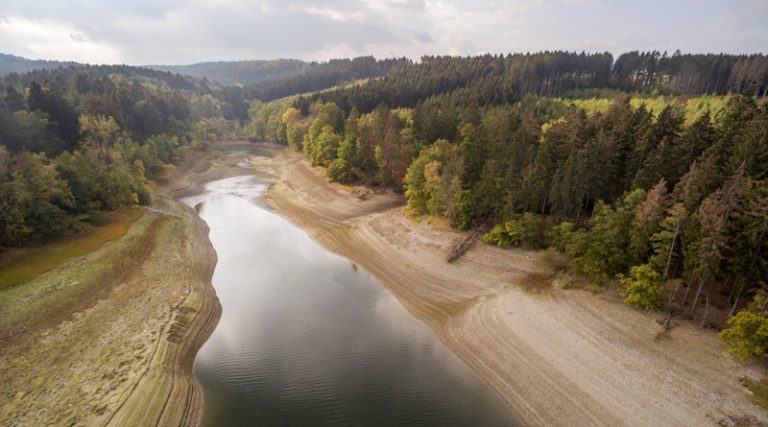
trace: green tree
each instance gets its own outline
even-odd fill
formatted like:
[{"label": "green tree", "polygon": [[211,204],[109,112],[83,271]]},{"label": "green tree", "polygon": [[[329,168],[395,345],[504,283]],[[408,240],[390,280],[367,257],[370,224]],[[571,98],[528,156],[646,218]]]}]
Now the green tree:
[{"label": "green tree", "polygon": [[742,360],[747,360],[752,358],[760,360],[764,359],[768,352],[768,313],[765,308],[768,300],[765,295],[760,294],[755,296],[754,300],[750,306],[735,315],[728,320],[729,328],[722,331],[719,335],[730,345],[729,352]]},{"label": "green tree", "polygon": [[4,101],[5,105],[9,112],[13,113],[25,109],[25,101],[23,96],[16,88],[12,86],[8,86],[5,93],[5,97]]},{"label": "green tree", "polygon": [[650,311],[654,310],[658,305],[662,288],[659,274],[648,264],[643,264],[631,267],[629,276],[619,275],[620,289],[620,294],[625,298],[624,302],[629,305],[638,307]]},{"label": "green tree", "polygon": [[32,82],[29,87],[29,94],[27,99],[28,109],[30,112],[39,111],[47,115],[52,125],[56,130],[57,134],[67,145],[68,150],[74,148],[79,138],[78,115],[74,107],[66,100],[55,86],[51,86],[44,90],[39,84]]},{"label": "green tree", "polygon": [[651,243],[653,250],[652,254],[649,259],[649,263],[656,271],[661,273],[661,284],[665,284],[670,275],[670,271],[675,260],[675,255],[679,253],[680,249],[680,238],[685,222],[688,217],[688,213],[682,203],[676,203],[667,210],[665,218],[660,222],[659,229],[651,238]]},{"label": "green tree", "polygon": [[81,121],[84,137],[81,149],[76,151],[70,161],[70,167],[78,177],[77,181],[85,187],[90,195],[87,205],[94,209],[115,209],[121,205],[140,203],[140,197],[144,199],[148,191],[143,166],[130,161],[130,152],[134,144],[112,118],[82,116]]},{"label": "green tree", "polygon": [[570,265],[576,270],[595,282],[601,283],[627,270],[632,259],[627,250],[629,243],[629,234],[631,223],[638,205],[645,199],[645,192],[639,188],[625,196],[621,203],[617,204],[615,209],[599,201],[594,214],[594,227],[586,233],[572,233],[572,241],[566,245],[566,253],[572,257]]},{"label": "green tree", "polygon": [[726,269],[728,277],[733,279],[732,296],[733,305],[730,314],[734,314],[741,300],[743,293],[751,291],[763,281],[768,270],[768,214],[768,180],[750,182],[739,201],[739,207],[733,216],[729,232],[731,236],[730,243],[727,249]]},{"label": "green tree", "polygon": [[50,164],[43,154],[20,153],[14,159],[9,158],[4,148],[0,146],[0,175],[0,193],[4,202],[0,202],[0,244],[9,245],[18,245],[32,241],[38,241],[46,237],[64,234],[72,228],[73,220],[67,213],[74,208],[74,199],[65,181],[60,178],[54,166]]},{"label": "green tree", "polygon": [[444,140],[438,140],[435,144],[423,150],[410,166],[404,180],[409,208],[418,213],[426,213],[442,216],[448,219],[452,226],[468,227],[471,222],[471,200],[467,192],[461,187],[462,162],[457,146]]},{"label": "green tree", "polygon": [[311,160],[313,164],[327,166],[337,157],[337,153],[340,143],[340,136],[337,134],[332,126],[327,125],[322,128],[320,133],[309,146],[312,150],[309,154]]},{"label": "green tree", "polygon": [[301,119],[302,119],[300,111],[296,108],[290,107],[284,111],[281,117],[282,123],[286,130],[286,139],[288,146],[296,150],[302,150],[302,141],[306,130],[301,123]]}]

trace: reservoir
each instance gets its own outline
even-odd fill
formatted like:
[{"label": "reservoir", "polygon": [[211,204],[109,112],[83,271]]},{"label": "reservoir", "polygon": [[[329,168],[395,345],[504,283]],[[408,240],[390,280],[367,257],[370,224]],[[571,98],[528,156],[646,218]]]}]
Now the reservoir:
[{"label": "reservoir", "polygon": [[205,426],[300,426],[505,426],[519,423],[509,407],[435,337],[431,330],[408,313],[393,296],[362,269],[319,245],[304,231],[265,207],[263,197],[268,185],[249,175],[209,182],[203,194],[184,200],[197,209],[210,228],[210,238],[219,258],[212,280],[222,307],[222,316],[213,334],[195,358],[194,374],[205,390]]}]

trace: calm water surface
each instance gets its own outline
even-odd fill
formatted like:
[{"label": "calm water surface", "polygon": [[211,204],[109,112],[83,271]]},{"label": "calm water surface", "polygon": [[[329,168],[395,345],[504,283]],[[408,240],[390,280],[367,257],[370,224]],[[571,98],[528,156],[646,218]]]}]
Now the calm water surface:
[{"label": "calm water surface", "polygon": [[263,207],[262,196],[267,187],[252,177],[236,177],[209,183],[205,194],[185,200],[190,206],[202,202],[200,214],[210,227],[210,237],[219,259],[212,280],[224,312],[214,333],[196,357],[194,371],[205,392],[205,426],[292,425],[341,425],[358,426],[371,425],[478,426],[515,425],[518,421],[502,401],[485,384],[437,340],[431,330],[410,315],[386,290],[350,261],[325,250],[302,230]]}]

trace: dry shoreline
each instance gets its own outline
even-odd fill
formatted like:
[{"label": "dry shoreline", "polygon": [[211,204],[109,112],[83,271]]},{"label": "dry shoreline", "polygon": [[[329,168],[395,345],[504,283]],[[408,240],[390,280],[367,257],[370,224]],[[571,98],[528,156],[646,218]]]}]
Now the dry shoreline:
[{"label": "dry shoreline", "polygon": [[[63,322],[27,332],[0,350],[0,425],[197,425],[202,417],[202,393],[191,372],[195,354],[216,326],[221,309],[210,281],[216,260],[205,223],[189,208],[175,200],[199,193],[207,182],[233,175],[255,174],[273,183],[266,197],[269,206],[312,234],[318,242],[369,270],[413,314],[432,328],[441,340],[509,403],[520,417],[532,425],[768,425],[768,413],[752,404],[737,377],[764,375],[762,368],[741,365],[725,353],[725,346],[715,335],[682,322],[662,340],[652,341],[656,328],[653,316],[634,311],[603,296],[575,290],[529,288],[528,283],[543,267],[530,252],[479,245],[454,265],[444,263],[445,252],[461,233],[411,220],[401,213],[402,197],[389,193],[372,194],[363,201],[347,188],[330,183],[296,154],[273,146],[228,144],[215,152],[196,155],[158,190],[157,206],[176,216],[147,213],[123,237],[90,254],[66,262],[27,284],[0,294],[21,306],[65,289],[82,287],[77,301],[53,301],[71,312]],[[0,324],[17,309],[11,304],[9,314],[0,312]],[[248,156],[251,168],[238,166]]]},{"label": "dry shoreline", "polygon": [[750,402],[747,391],[737,380],[741,376],[761,377],[765,372],[758,366],[740,364],[728,355],[716,334],[681,322],[661,340],[653,340],[658,327],[654,316],[640,313],[606,297],[579,290],[530,288],[531,279],[540,280],[543,265],[532,252],[479,245],[454,264],[444,263],[445,253],[462,234],[409,219],[402,214],[402,198],[391,193],[377,194],[362,200],[340,185],[331,184],[297,155],[286,150],[271,158],[254,156],[252,161],[261,176],[274,182],[266,196],[269,206],[312,234],[319,243],[363,266],[394,294],[409,311],[432,328],[441,340],[503,397],[521,418],[532,425],[768,425],[768,413]]},{"label": "dry shoreline", "polygon": [[[133,224],[126,235],[85,256],[72,258],[28,283],[0,293],[0,325],[10,338],[0,349],[0,379],[4,386],[0,393],[0,425],[198,425],[202,418],[203,400],[202,391],[192,375],[194,356],[218,323],[221,309],[211,282],[217,256],[208,238],[208,227],[193,210],[176,200],[202,191],[205,182],[244,171],[236,165],[241,159],[215,152],[193,154],[156,192],[154,207],[168,214],[148,212]],[[55,320],[40,323],[37,318],[49,319],[52,312],[58,313]]]}]

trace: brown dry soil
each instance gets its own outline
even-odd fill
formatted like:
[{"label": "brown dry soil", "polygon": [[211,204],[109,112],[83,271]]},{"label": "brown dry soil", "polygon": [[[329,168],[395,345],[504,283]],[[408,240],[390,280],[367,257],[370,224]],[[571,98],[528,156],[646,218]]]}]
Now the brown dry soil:
[{"label": "brown dry soil", "polygon": [[210,282],[217,257],[208,239],[208,228],[193,210],[175,200],[201,190],[204,182],[244,171],[236,164],[244,159],[238,152],[228,156],[214,150],[208,153],[197,153],[167,178],[157,190],[152,207],[167,213],[147,212],[131,226],[126,235],[86,255],[72,258],[25,284],[0,292],[0,425],[38,426],[47,425],[199,425],[203,405],[201,389],[191,376],[194,355],[213,330],[220,315],[220,307]]},{"label": "brown dry soil", "polygon": [[761,379],[765,372],[760,366],[741,364],[728,355],[725,346],[715,332],[703,330],[685,321],[677,321],[674,328],[657,341],[658,315],[639,312],[620,303],[611,293],[595,294],[584,290],[564,289],[552,280],[551,268],[535,251],[507,250],[480,243],[454,264],[445,263],[446,253],[464,234],[404,214],[402,197],[388,192],[359,197],[362,189],[331,184],[302,159],[286,150],[273,157],[252,156],[251,163],[274,183],[267,195],[269,206],[310,232],[318,242],[369,270],[414,315],[431,327],[443,342],[495,390],[530,425],[678,426],[727,425],[768,425],[768,413],[750,402],[749,393],[737,379],[745,375]]}]

